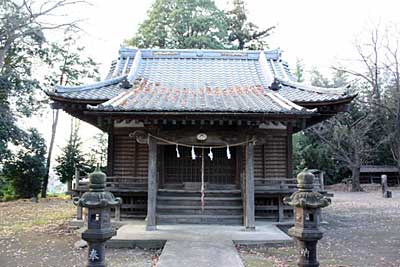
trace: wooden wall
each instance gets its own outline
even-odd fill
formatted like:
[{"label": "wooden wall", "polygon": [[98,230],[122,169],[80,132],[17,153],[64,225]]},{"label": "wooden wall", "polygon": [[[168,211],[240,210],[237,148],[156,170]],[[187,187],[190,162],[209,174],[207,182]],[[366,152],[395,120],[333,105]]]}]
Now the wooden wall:
[{"label": "wooden wall", "polygon": [[[113,129],[110,141],[111,168],[109,175],[116,177],[123,177],[127,180],[120,186],[124,187],[132,182],[139,183],[136,189],[142,188],[144,190],[131,191],[115,195],[123,197],[123,202],[122,217],[135,217],[146,216],[148,163],[148,144],[138,144],[134,138],[129,137],[129,133],[134,129]],[[282,178],[290,178],[291,174],[290,170],[291,166],[289,162],[291,155],[290,150],[292,149],[290,140],[291,136],[287,135],[286,132],[270,133],[266,134],[266,142],[262,145],[256,145],[254,148],[254,174],[256,181],[256,191],[258,186],[262,187]],[[278,218],[278,205],[282,195],[273,195],[259,192],[255,195],[256,214],[257,218],[274,219]],[[243,150],[239,147],[237,152],[237,160],[238,164],[236,172],[241,173],[244,171],[244,166],[238,166],[244,164]],[[284,209],[284,217],[290,217],[292,213],[289,209]]]},{"label": "wooden wall", "polygon": [[[290,151],[293,148],[285,132],[281,134],[272,134],[267,136],[265,144],[254,146],[254,176],[258,183],[261,183],[265,180],[272,180],[275,178],[292,178],[290,170],[291,166],[290,162],[291,158]],[[147,168],[148,162],[148,145],[137,143],[134,138],[129,137],[129,133],[128,129],[114,131],[111,144],[112,148],[112,164],[110,176],[139,177],[147,178],[148,172]]]},{"label": "wooden wall", "polygon": [[256,145],[254,148],[254,173],[255,177],[258,181],[262,180],[267,180],[270,178],[284,178],[288,177],[288,158],[287,137],[282,135],[269,136],[266,143],[262,145]]},{"label": "wooden wall", "polygon": [[135,130],[132,129],[115,129],[111,133],[109,144],[109,157],[112,156],[108,163],[111,167],[108,174],[118,180],[118,187],[121,189],[120,192],[114,192],[114,195],[122,198],[123,202],[121,208],[121,218],[145,218],[147,211],[147,195],[148,165],[148,144],[138,144],[134,138],[129,137],[129,133]]},{"label": "wooden wall", "polygon": [[148,144],[141,144],[137,143],[135,139],[130,137],[124,130],[120,132],[115,132],[113,140],[113,157],[112,172],[112,176],[136,177],[147,178],[148,174]]}]

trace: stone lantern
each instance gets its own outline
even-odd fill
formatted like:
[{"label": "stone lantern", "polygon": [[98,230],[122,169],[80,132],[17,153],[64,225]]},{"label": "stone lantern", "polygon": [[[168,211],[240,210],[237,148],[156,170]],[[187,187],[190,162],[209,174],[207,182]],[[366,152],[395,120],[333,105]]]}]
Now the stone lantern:
[{"label": "stone lantern", "polygon": [[88,242],[88,267],[100,267],[105,266],[105,242],[117,233],[112,226],[110,217],[111,207],[119,206],[122,202],[120,198],[115,198],[112,193],[105,191],[106,183],[106,176],[100,169],[98,165],[96,170],[89,175],[89,192],[85,192],[80,198],[78,197],[74,198],[74,204],[81,207],[87,208],[88,212],[88,224],[87,229],[82,234],[82,239]]},{"label": "stone lantern", "polygon": [[319,228],[321,213],[321,208],[328,206],[332,201],[318,192],[314,191],[314,182],[315,176],[311,173],[303,170],[297,177],[298,187],[298,191],[294,193],[289,197],[284,198],[284,203],[294,207],[295,226],[289,229],[289,234],[296,239],[300,250],[300,256],[298,262],[298,267],[318,267],[319,263],[317,260],[317,242],[322,238],[323,234]]}]

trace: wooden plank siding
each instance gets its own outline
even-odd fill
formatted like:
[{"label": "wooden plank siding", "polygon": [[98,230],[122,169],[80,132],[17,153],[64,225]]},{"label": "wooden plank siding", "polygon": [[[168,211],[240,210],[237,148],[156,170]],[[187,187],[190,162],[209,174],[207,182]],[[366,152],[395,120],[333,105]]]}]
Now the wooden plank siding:
[{"label": "wooden plank siding", "polygon": [[[135,130],[127,129],[116,129],[113,131],[112,146],[112,174],[116,177],[120,177],[117,184],[118,188],[115,189],[114,195],[122,198],[123,202],[121,209],[121,217],[126,219],[129,218],[145,218],[147,211],[148,158],[148,144],[138,144],[134,138],[129,137],[129,132],[134,131]],[[114,187],[109,189],[113,191]]]},{"label": "wooden plank siding", "polygon": [[113,159],[113,164],[112,168],[114,176],[135,177],[139,177],[147,179],[148,175],[148,148],[147,144],[139,144],[132,138],[127,135],[114,135]]},{"label": "wooden plank siding", "polygon": [[287,146],[288,144],[286,136],[270,136],[266,144],[260,145],[256,145],[254,148],[254,174],[256,181],[256,186],[261,185],[266,183],[268,179],[277,178],[288,178],[288,161],[287,163],[288,155],[288,150]]},{"label": "wooden plank siding", "polygon": [[291,134],[286,134],[272,135],[268,136],[265,143],[254,147],[254,168],[255,188],[256,192],[255,199],[255,215],[257,219],[264,219],[280,221],[289,218],[293,216],[292,207],[282,204],[282,198],[288,193],[276,193],[281,190],[286,191],[284,188],[288,191],[295,187],[292,180],[292,175],[291,152],[292,148],[291,139]]}]

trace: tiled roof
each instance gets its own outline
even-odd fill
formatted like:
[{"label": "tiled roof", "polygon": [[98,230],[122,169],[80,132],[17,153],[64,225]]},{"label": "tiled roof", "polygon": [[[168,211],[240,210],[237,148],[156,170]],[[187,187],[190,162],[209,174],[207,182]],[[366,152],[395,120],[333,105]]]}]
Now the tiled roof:
[{"label": "tiled roof", "polygon": [[206,87],[204,88],[163,87],[163,85],[142,80],[138,85],[117,97],[97,106],[91,109],[109,111],[107,110],[122,111],[190,111],[233,112],[250,112],[273,113],[309,113],[305,109],[285,99],[277,93],[270,90],[266,91],[262,86],[245,86],[231,87],[227,89]]},{"label": "tiled roof", "polygon": [[[52,95],[67,98],[93,100],[109,100],[90,109],[98,110],[141,111],[195,111],[289,113],[309,112],[292,102],[326,102],[349,98],[343,89],[325,89],[297,83],[290,71],[288,65],[281,60],[280,50],[262,51],[194,50],[160,50],[121,48],[118,61],[113,63],[105,81],[91,85],[73,88],[57,87]],[[279,81],[278,87],[272,89],[271,84],[275,81]]]},{"label": "tiled roof", "polygon": [[360,170],[361,173],[380,173],[384,172],[391,173],[398,173],[399,169],[395,166],[385,165],[361,165]]}]

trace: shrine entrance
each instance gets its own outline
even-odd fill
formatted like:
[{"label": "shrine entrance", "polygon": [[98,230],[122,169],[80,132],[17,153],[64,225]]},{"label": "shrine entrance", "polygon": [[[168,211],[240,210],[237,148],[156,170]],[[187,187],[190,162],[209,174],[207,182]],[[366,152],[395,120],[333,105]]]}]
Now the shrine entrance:
[{"label": "shrine entrance", "polygon": [[179,146],[179,158],[177,154],[176,146],[172,145],[165,145],[161,146],[160,173],[160,183],[161,187],[177,187],[184,186],[188,184],[201,184],[202,154],[204,155],[204,181],[208,186],[210,188],[224,188],[223,185],[232,186],[239,186],[239,173],[237,161],[237,147],[230,147],[230,160],[227,156],[226,148],[212,148],[212,161],[209,155],[210,150],[204,147],[204,153],[202,153],[202,148],[193,148],[197,158],[193,160],[192,153],[192,149],[188,147]]}]

